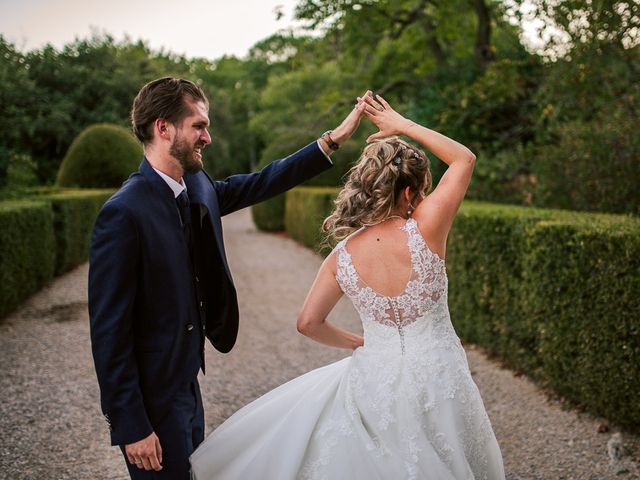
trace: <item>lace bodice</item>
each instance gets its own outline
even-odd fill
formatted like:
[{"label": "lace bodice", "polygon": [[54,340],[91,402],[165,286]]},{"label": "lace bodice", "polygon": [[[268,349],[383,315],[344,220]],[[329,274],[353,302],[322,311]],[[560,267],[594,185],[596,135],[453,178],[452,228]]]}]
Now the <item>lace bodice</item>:
[{"label": "lace bodice", "polygon": [[366,339],[370,344],[387,343],[391,337],[398,337],[401,353],[405,353],[408,334],[425,333],[425,329],[433,329],[440,322],[445,331],[440,334],[454,334],[448,318],[447,299],[447,279],[445,263],[437,254],[430,250],[418,228],[417,221],[409,218],[402,228],[406,233],[412,268],[411,275],[403,292],[396,296],[384,296],[372,289],[359,275],[352,261],[351,255],[347,249],[348,238],[341,241],[335,248],[337,259],[337,270],[336,279],[344,293],[351,299],[362,320]]}]

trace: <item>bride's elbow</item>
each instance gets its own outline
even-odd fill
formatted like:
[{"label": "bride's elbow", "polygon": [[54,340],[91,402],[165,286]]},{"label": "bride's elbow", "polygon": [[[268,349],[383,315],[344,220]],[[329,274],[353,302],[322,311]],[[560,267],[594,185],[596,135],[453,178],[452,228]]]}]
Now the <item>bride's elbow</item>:
[{"label": "bride's elbow", "polygon": [[467,154],[465,158],[466,161],[469,165],[474,166],[476,161],[476,156],[471,150],[467,149]]},{"label": "bride's elbow", "polygon": [[297,324],[297,330],[299,333],[308,337],[313,337],[313,336],[317,329],[324,321],[324,319],[319,319],[302,311],[298,317]]},{"label": "bride's elbow", "polygon": [[309,336],[309,334],[311,330],[311,323],[309,318],[301,314],[301,315],[298,316],[296,327],[297,325],[297,331],[301,334],[307,336]]}]

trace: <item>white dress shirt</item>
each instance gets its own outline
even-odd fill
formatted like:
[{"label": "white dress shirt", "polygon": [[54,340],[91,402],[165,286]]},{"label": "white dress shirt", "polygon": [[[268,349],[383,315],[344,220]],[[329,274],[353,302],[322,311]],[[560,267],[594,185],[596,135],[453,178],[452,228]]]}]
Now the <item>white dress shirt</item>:
[{"label": "white dress shirt", "polygon": [[167,184],[170,187],[174,194],[176,199],[182,192],[187,190],[186,185],[184,182],[183,178],[180,178],[180,182],[175,181],[174,179],[159,170],[154,167],[152,167]]}]

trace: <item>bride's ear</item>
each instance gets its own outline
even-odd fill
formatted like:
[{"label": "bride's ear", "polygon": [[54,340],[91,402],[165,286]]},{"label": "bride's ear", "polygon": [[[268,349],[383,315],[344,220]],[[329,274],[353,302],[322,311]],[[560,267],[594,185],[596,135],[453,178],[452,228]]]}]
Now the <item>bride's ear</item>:
[{"label": "bride's ear", "polygon": [[403,191],[403,194],[404,198],[407,203],[407,204],[411,203],[412,197],[413,196],[412,192],[411,187],[407,186]]}]

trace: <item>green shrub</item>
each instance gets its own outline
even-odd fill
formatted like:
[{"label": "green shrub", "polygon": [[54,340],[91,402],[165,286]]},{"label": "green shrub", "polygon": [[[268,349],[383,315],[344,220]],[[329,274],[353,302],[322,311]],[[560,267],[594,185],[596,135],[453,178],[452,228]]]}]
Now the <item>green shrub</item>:
[{"label": "green shrub", "polygon": [[89,243],[95,220],[100,209],[104,203],[114,192],[113,190],[69,190],[40,197],[41,198],[50,201],[54,215],[54,224],[56,244],[56,250],[55,275],[60,275],[87,260]]},{"label": "green shrub", "polygon": [[[256,205],[252,206],[252,217],[258,229],[266,231],[280,231],[284,230],[285,201],[285,194],[280,194]],[[280,142],[274,142],[263,151],[261,161],[258,166],[258,169],[262,169],[274,160],[285,157],[303,146],[305,139],[295,138],[292,134],[289,138],[282,138]]]},{"label": "green shrub", "polygon": [[[336,152],[331,155],[333,167],[303,183],[304,186],[323,186],[334,187],[340,185],[348,171],[357,159],[363,147],[357,141],[353,140],[346,143]],[[258,229],[266,231],[281,231],[285,229],[286,204],[284,193],[252,207],[252,217]],[[293,152],[295,148],[299,148],[301,142],[293,143],[293,140],[289,145],[298,145],[290,150],[285,150],[281,144],[278,148],[272,146],[265,149],[259,168],[263,168],[274,159],[283,157]]]},{"label": "green shrub", "polygon": [[287,192],[286,197],[285,227],[291,237],[308,247],[325,254],[328,248],[324,243],[324,235],[319,228],[323,220],[330,214],[334,207],[334,202],[338,189],[331,187],[298,187]]},{"label": "green shrub", "polygon": [[9,200],[0,202],[0,247],[3,254],[0,260],[0,318],[10,312],[30,295],[38,290],[55,275],[61,274],[86,261],[91,233],[98,211],[114,190],[61,190],[53,188],[40,188],[24,191],[32,197],[27,200]]},{"label": "green shrub", "polygon": [[99,188],[117,188],[133,172],[137,170],[143,156],[143,150],[139,143],[127,129],[116,125],[106,124],[97,124],[89,127],[79,134],[71,145],[59,168],[56,185],[64,187]]},{"label": "green shrub", "polygon": [[[480,200],[485,200],[489,199],[493,202],[529,206],[533,205],[533,194],[537,179],[531,172],[530,164],[535,161],[535,157],[532,153],[533,149],[530,143],[528,146],[518,145],[511,149],[501,151],[489,157],[485,156],[482,152],[478,152],[478,159],[467,195],[467,199]],[[438,163],[444,163],[437,160]]]},{"label": "green shrub", "polygon": [[640,296],[640,220],[622,216],[533,209],[466,202],[456,220],[448,241],[447,259],[450,282],[449,302],[453,321],[459,335],[466,340],[480,344],[497,353],[514,367],[524,371],[542,383],[551,386],[562,395],[623,426],[640,430],[640,404],[632,399],[640,396]]},{"label": "green shrub", "polygon": [[[455,221],[447,243],[447,268],[449,280],[449,306],[456,331],[463,340],[479,344],[498,354],[513,368],[523,371],[543,385],[551,387],[566,398],[584,405],[587,409],[631,430],[640,431],[640,323],[640,220],[630,216],[539,209],[465,201]],[[321,238],[319,230],[321,220],[330,213],[338,189],[297,188],[287,193],[287,229],[293,238],[317,249]]]},{"label": "green shrub", "polygon": [[555,212],[503,205],[496,205],[466,201],[456,219],[447,243],[447,267],[450,280],[449,289],[449,303],[456,330],[465,340],[482,345],[499,354],[509,363],[530,373],[538,367],[535,354],[537,338],[537,325],[531,323],[526,307],[521,297],[523,281],[523,266],[528,228],[540,220],[554,216]]},{"label": "green shrub", "polygon": [[538,179],[533,199],[536,206],[592,211],[640,214],[640,167],[640,136],[638,132],[636,115],[632,112],[640,107],[640,88],[636,96],[628,95],[629,105],[624,103],[614,108],[607,108],[591,121],[576,120],[559,125],[550,131],[556,141],[537,148],[531,168]]},{"label": "green shrub", "polygon": [[22,200],[23,201],[8,201],[0,203],[0,250],[2,254],[0,258],[0,318],[9,313],[32,294],[37,291],[52,278],[55,260],[55,244],[53,226],[53,217],[50,205],[46,202]]},{"label": "green shrub", "polygon": [[11,163],[11,159],[12,155],[11,151],[3,145],[0,144],[0,188],[4,187],[7,183],[8,171]]},{"label": "green shrub", "polygon": [[527,310],[529,319],[539,326],[539,341],[536,353],[544,373],[543,378],[559,393],[586,406],[589,410],[611,419],[629,429],[640,430],[640,311],[640,222],[622,217],[589,215],[578,219],[570,218],[540,222],[529,232],[524,298],[528,298]]},{"label": "green shrub", "polygon": [[258,229],[271,232],[284,230],[285,194],[282,194],[262,202],[251,207],[252,217],[255,224]]}]

